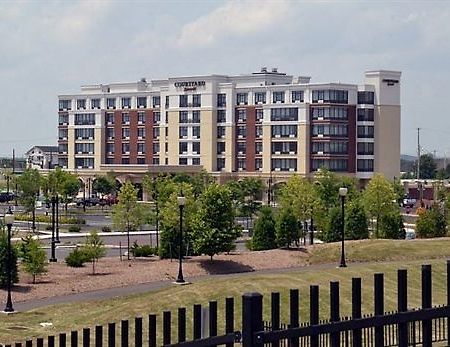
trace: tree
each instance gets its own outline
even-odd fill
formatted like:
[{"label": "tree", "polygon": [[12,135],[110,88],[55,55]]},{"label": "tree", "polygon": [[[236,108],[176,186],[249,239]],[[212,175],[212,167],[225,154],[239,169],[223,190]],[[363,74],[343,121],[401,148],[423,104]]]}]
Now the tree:
[{"label": "tree", "polygon": [[[424,154],[420,156],[420,179],[432,179],[436,177],[437,169],[437,165],[435,161],[433,156],[430,154]],[[417,164],[416,162],[415,168],[415,172],[417,172]]]},{"label": "tree", "polygon": [[349,202],[346,207],[345,216],[345,238],[354,240],[365,239],[369,238],[369,234],[367,218],[366,213],[363,206],[358,200],[354,200]]},{"label": "tree", "polygon": [[118,197],[118,203],[114,206],[112,212],[113,224],[119,231],[126,231],[127,235],[127,241],[128,261],[130,258],[130,236],[129,234],[131,230],[137,230],[141,225],[143,218],[142,210],[137,201],[137,190],[131,182],[126,182],[120,189]]},{"label": "tree", "polygon": [[103,195],[107,195],[112,194],[116,191],[116,182],[114,177],[110,175],[106,174],[108,175],[100,176],[96,177],[96,178],[93,184],[93,190]]},{"label": "tree", "polygon": [[426,238],[441,237],[446,236],[447,232],[446,227],[446,221],[444,216],[437,206],[433,206],[430,210],[427,210],[420,214],[416,222],[416,232],[419,238]]},{"label": "tree", "polygon": [[338,205],[339,199],[339,190],[340,186],[338,178],[336,174],[326,169],[320,169],[315,176],[314,187],[323,205],[327,210],[334,206]]},{"label": "tree", "polygon": [[27,212],[32,212],[32,227],[33,233],[36,229],[35,222],[36,202],[38,197],[41,185],[41,176],[37,169],[26,169],[18,178],[18,187],[22,193],[20,197],[20,202],[25,208]]},{"label": "tree", "polygon": [[299,226],[297,221],[293,213],[291,208],[287,208],[282,210],[278,215],[276,222],[276,242],[279,247],[285,247],[289,248],[291,244],[295,241],[299,239]]},{"label": "tree", "polygon": [[32,276],[34,285],[36,282],[36,277],[47,272],[47,258],[45,250],[41,248],[39,240],[35,239],[30,235],[25,238],[23,238],[19,250],[20,255],[22,259],[22,263],[25,271]]},{"label": "tree", "polygon": [[236,247],[234,243],[240,233],[239,229],[235,224],[234,220],[235,216],[230,191],[224,186],[216,184],[210,184],[200,197],[200,206],[197,213],[193,227],[193,243],[195,252],[199,254],[205,254],[209,255],[212,261],[214,255],[223,252],[228,252]]},{"label": "tree", "polygon": [[341,208],[337,206],[330,208],[328,214],[327,222],[324,229],[322,233],[322,240],[327,243],[340,241],[342,238],[342,215]]},{"label": "tree", "polygon": [[362,202],[365,209],[371,219],[375,218],[376,222],[375,237],[378,238],[379,234],[379,222],[384,215],[390,212],[394,209],[398,208],[396,205],[396,196],[393,188],[389,181],[379,174],[375,174],[368,184],[362,195]]},{"label": "tree", "polygon": [[67,215],[67,206],[70,200],[78,194],[80,187],[80,182],[76,176],[57,167],[54,171],[50,172],[46,178],[42,180],[42,187],[45,194],[47,198],[58,195],[62,197],[62,202],[65,203],[65,210]]},{"label": "tree", "polygon": [[405,189],[400,180],[398,179],[394,179],[393,183],[392,181],[392,186],[395,196],[395,200],[396,200],[398,205],[400,206],[402,203],[405,196]]},{"label": "tree", "polygon": [[78,194],[81,185],[80,182],[76,176],[67,172],[65,172],[64,178],[62,182],[60,188],[58,192],[62,197],[62,201],[65,205],[65,210],[67,215],[67,209],[68,203]]},{"label": "tree", "polygon": [[255,251],[271,249],[276,248],[276,237],[275,222],[271,208],[267,206],[263,206],[260,211],[259,217],[256,221],[252,238],[251,245],[251,249]]},{"label": "tree", "polygon": [[98,260],[106,255],[106,249],[101,239],[96,231],[92,231],[87,237],[86,235],[86,241],[82,248],[82,252],[86,255],[86,260],[92,262],[92,273],[95,274],[95,264]]},{"label": "tree", "polygon": [[252,223],[253,215],[261,208],[261,203],[256,200],[261,200],[262,193],[264,189],[264,185],[263,181],[259,178],[246,177],[237,183],[240,188],[242,200],[240,201],[242,214],[246,216]]},{"label": "tree", "polygon": [[[4,230],[0,232],[0,287],[3,288],[6,286],[7,282],[8,254],[8,241],[7,234]],[[12,265],[12,282],[16,283],[18,282],[17,251],[16,247],[12,247],[11,257]]]},{"label": "tree", "polygon": [[381,217],[380,224],[380,232],[379,237],[386,239],[405,239],[405,234],[406,234],[404,226],[403,219],[398,208],[386,214]]}]

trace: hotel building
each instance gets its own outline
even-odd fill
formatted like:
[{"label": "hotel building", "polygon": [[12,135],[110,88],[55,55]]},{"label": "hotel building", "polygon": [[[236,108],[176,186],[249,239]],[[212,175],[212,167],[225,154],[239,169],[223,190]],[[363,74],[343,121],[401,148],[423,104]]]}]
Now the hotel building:
[{"label": "hotel building", "polygon": [[59,166],[78,173],[81,177],[114,171],[138,183],[145,172],[195,172],[202,169],[222,179],[238,176],[257,176],[282,180],[294,173],[309,176],[322,167],[361,179],[368,179],[377,171],[389,178],[400,177],[400,71],[366,71],[362,85],[342,83],[316,83],[306,76],[294,76],[264,68],[258,72],[235,76],[216,75],[179,77],[149,81],[145,79],[132,83],[117,83],[83,86],[80,93],[59,96]]}]

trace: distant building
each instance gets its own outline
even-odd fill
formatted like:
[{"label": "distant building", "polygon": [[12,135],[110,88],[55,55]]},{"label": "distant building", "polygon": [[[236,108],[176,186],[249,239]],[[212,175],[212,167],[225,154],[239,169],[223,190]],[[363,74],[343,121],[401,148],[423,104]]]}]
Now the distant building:
[{"label": "distant building", "polygon": [[58,146],[35,146],[25,153],[27,168],[38,169],[53,169],[58,163]]}]

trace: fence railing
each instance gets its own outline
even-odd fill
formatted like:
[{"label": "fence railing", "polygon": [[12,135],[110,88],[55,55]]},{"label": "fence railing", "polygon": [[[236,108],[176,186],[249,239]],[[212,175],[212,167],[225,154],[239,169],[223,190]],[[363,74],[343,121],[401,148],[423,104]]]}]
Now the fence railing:
[{"label": "fence railing", "polygon": [[[397,311],[385,312],[384,274],[378,273],[374,274],[374,288],[373,295],[374,313],[362,315],[362,285],[360,278],[352,278],[351,317],[341,317],[340,312],[340,291],[339,282],[330,282],[330,291],[329,318],[320,320],[319,286],[311,285],[309,292],[309,316],[307,320],[300,316],[299,289],[291,289],[289,293],[289,306],[283,311],[288,313],[289,322],[281,322],[280,293],[270,293],[270,320],[263,321],[263,296],[258,293],[247,293],[242,296],[242,314],[239,318],[235,313],[235,302],[233,298],[226,298],[223,312],[219,316],[217,301],[210,301],[208,307],[193,305],[192,316],[188,321],[186,308],[178,308],[175,321],[171,311],[165,311],[159,316],[152,314],[145,318],[137,317],[133,320],[122,320],[120,324],[110,323],[106,326],[97,326],[93,329],[86,328],[81,331],[74,331],[14,344],[15,347],[71,346],[96,347],[161,346],[168,347],[200,347],[224,345],[231,347],[236,343],[242,342],[243,347],[280,347],[365,346],[369,347],[394,346],[414,346],[419,345],[427,347],[440,342],[450,341],[450,259],[446,267],[447,276],[446,281],[447,304],[440,306],[432,306],[432,273],[430,265],[422,265],[421,278],[421,307],[412,309],[408,307],[408,283],[407,270],[401,269],[397,271]],[[243,323],[236,329],[236,322]],[[220,335],[218,327],[222,327],[223,331]]]}]

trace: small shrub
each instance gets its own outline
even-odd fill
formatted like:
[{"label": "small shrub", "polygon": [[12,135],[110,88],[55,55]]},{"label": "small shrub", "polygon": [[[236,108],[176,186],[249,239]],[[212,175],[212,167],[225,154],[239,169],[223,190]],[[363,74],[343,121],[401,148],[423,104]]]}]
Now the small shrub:
[{"label": "small shrub", "polygon": [[68,254],[69,255],[65,258],[66,264],[70,267],[75,267],[75,268],[84,266],[84,263],[88,261],[87,257],[85,253],[82,249],[77,248]]},{"label": "small shrub", "polygon": [[69,232],[80,232],[81,228],[77,225],[71,225],[68,229]]},{"label": "small shrub", "polygon": [[424,212],[420,214],[416,222],[416,232],[419,238],[425,238],[442,237],[446,235],[446,221],[444,216],[441,212],[437,207],[432,207],[431,209]]},{"label": "small shrub", "polygon": [[131,254],[135,257],[148,257],[158,253],[158,249],[154,248],[149,245],[143,245],[141,246],[135,241],[130,249]]},{"label": "small shrub", "polygon": [[106,233],[107,232],[111,232],[111,228],[108,226],[103,226],[101,230],[102,230],[102,232]]}]

